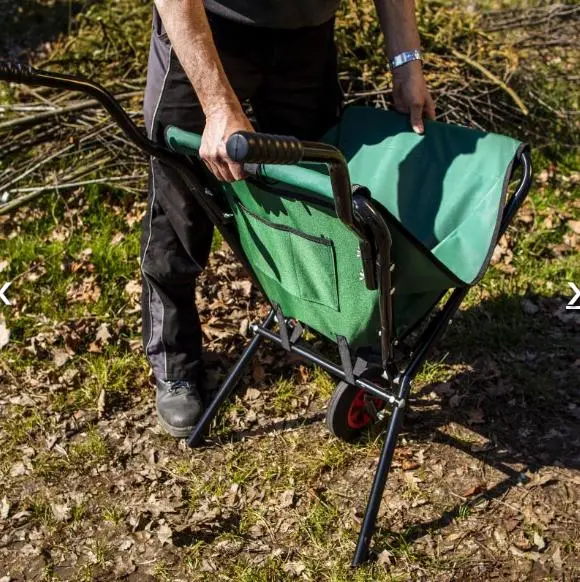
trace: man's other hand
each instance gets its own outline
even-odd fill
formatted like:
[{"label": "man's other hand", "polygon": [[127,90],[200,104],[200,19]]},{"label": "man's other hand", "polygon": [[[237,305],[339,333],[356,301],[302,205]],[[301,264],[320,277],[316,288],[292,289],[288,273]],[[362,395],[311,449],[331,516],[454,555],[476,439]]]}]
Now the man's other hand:
[{"label": "man's other hand", "polygon": [[392,72],[393,76],[393,97],[395,108],[399,112],[409,114],[412,128],[416,133],[421,134],[424,132],[423,116],[429,119],[435,119],[435,107],[434,102],[426,85],[420,61],[412,61],[394,69]]},{"label": "man's other hand", "polygon": [[227,139],[234,133],[238,131],[255,131],[240,106],[237,104],[232,106],[225,106],[217,107],[206,113],[206,123],[199,152],[202,159],[211,171],[219,180],[228,182],[243,179],[246,175],[241,164],[232,161],[228,156],[226,150]]}]

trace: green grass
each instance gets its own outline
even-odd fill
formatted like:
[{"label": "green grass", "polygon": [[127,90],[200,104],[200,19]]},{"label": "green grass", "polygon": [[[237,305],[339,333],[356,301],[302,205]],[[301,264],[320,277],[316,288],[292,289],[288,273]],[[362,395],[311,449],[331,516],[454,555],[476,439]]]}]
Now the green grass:
[{"label": "green grass", "polygon": [[[0,352],[0,372],[8,397],[36,389],[45,397],[41,405],[8,404],[0,411],[2,427],[0,474],[17,496],[23,486],[56,488],[73,479],[78,486],[92,485],[97,469],[115,467],[109,477],[133,471],[129,464],[142,462],[140,452],[127,460],[98,423],[97,411],[100,394],[105,394],[104,423],[120,418],[149,387],[144,354],[128,349],[128,342],[139,338],[140,321],[124,289],[128,282],[138,280],[139,224],[128,226],[126,218],[145,199],[107,187],[93,185],[73,194],[48,194],[1,226],[0,259],[10,262],[0,278],[14,281],[11,291],[17,309],[1,309],[11,333],[10,343]],[[169,439],[140,432],[131,434],[169,457],[152,482],[128,487],[124,494],[149,496],[149,488],[184,495],[183,519],[203,506],[222,507],[236,484],[241,496],[251,488],[264,495],[260,501],[228,508],[233,515],[231,531],[213,531],[214,524],[196,529],[190,546],[172,548],[168,559],[162,554],[151,568],[156,580],[191,579],[212,579],[199,569],[208,557],[218,561],[221,579],[239,582],[290,581],[293,567],[306,580],[336,582],[366,582],[414,579],[418,574],[434,580],[441,571],[451,576],[467,560],[459,550],[448,556],[429,557],[417,549],[410,524],[417,516],[404,516],[391,531],[379,531],[374,544],[392,554],[392,565],[371,564],[353,572],[349,567],[358,525],[348,512],[354,504],[363,508],[366,491],[358,490],[360,474],[346,482],[348,471],[359,468],[370,483],[370,464],[377,456],[381,440],[370,434],[353,446],[321,433],[319,424],[279,435],[256,436],[230,444],[225,437],[234,429],[228,415],[235,411],[241,420],[252,404],[240,397],[228,406],[211,431],[224,440],[212,448],[185,454]],[[552,366],[552,357],[567,350],[575,334],[557,323],[542,300],[570,298],[569,280],[579,283],[580,257],[577,246],[562,254],[553,251],[571,232],[566,222],[580,219],[576,153],[554,145],[534,154],[536,183],[523,212],[531,211],[533,222],[515,222],[509,233],[513,252],[509,273],[500,265],[491,268],[479,286],[472,290],[437,351],[416,378],[416,389],[445,382],[455,383],[466,401],[479,403],[489,381],[479,369],[491,358],[500,376],[519,397],[552,408],[569,396],[573,372]],[[143,76],[151,5],[146,1],[111,0],[92,4],[71,26],[72,36],[56,45],[44,64],[55,69],[79,72],[113,84]],[[71,507],[72,519],[65,527],[55,523],[48,495],[22,496],[21,509],[30,511],[35,524],[54,533],[63,531],[62,547],[77,545],[84,534],[83,523],[100,524],[121,535],[130,511],[122,494],[104,491],[98,506],[80,503]],[[312,408],[321,409],[334,391],[335,381],[319,368],[271,374],[264,384],[266,417],[293,415],[303,395],[311,396]],[[218,542],[232,541],[251,548],[251,527],[261,526],[267,544],[280,516],[291,516],[296,522],[287,533],[273,535],[283,552],[257,562],[254,550],[215,556]],[[86,581],[109,576],[115,549],[104,539],[96,539],[90,549],[96,563],[79,566],[75,579]],[[429,497],[428,475],[423,467],[415,473],[423,482],[405,482],[393,493],[409,505]],[[33,447],[32,473],[9,481],[12,465],[22,458],[22,447]],[[54,350],[67,347],[76,325],[81,326],[69,360],[57,369],[52,360]],[[88,350],[101,323],[107,324],[114,338],[97,353]],[[478,443],[480,434],[457,428],[452,436],[468,447]],[[459,507],[455,521],[466,527],[476,510],[466,502]],[[440,9],[436,18],[425,11],[423,25],[434,34],[446,11]],[[79,412],[79,431],[64,439],[58,431]],[[290,488],[295,491],[292,506],[280,512],[277,504],[281,495]],[[15,88],[0,85],[0,103],[15,102]],[[578,543],[569,534],[563,547],[563,558],[576,554]],[[540,311],[532,317],[520,307],[523,298],[539,303]],[[361,58],[348,52],[343,63],[359,71]],[[75,298],[85,283],[87,295],[99,288],[98,298]],[[442,511],[455,507],[455,500],[436,501]],[[58,446],[46,447],[47,437],[59,433]],[[479,34],[476,26],[459,41],[472,40]],[[559,86],[552,96],[562,102],[568,98]],[[368,67],[383,67],[377,51]],[[544,180],[544,172],[556,162],[556,174]],[[214,251],[223,243],[217,231],[211,244]],[[368,50],[368,22],[360,30]],[[36,354],[31,349],[37,338],[45,337]],[[492,0],[484,5],[494,7],[510,3]],[[342,28],[340,42],[353,42]],[[45,580],[56,579],[47,565]],[[32,389],[26,385],[32,378],[40,383]],[[443,33],[434,46],[445,46]],[[458,40],[459,24],[457,29],[448,38]]]},{"label": "green grass", "polygon": [[99,467],[110,458],[110,449],[105,438],[95,429],[91,428],[88,433],[72,444],[68,449],[65,455],[58,451],[42,451],[35,457],[33,465],[35,475],[39,478],[51,483],[58,482],[63,476],[74,474],[81,475],[90,473],[91,469]]},{"label": "green grass", "polygon": [[[88,187],[82,200],[82,228],[67,224],[68,211],[65,202],[59,198],[46,200],[50,210],[39,219],[24,221],[19,234],[2,242],[2,256],[9,258],[9,266],[3,274],[8,280],[14,280],[11,290],[20,307],[31,305],[47,319],[62,319],[66,316],[77,317],[84,315],[102,316],[118,313],[126,306],[127,300],[123,290],[129,280],[136,278],[138,271],[137,259],[139,252],[139,229],[135,227],[129,232],[121,213],[123,206],[132,203],[128,198],[119,202],[117,194],[107,195],[102,188]],[[30,324],[30,319],[25,316],[11,321],[14,339],[21,337],[24,327]],[[86,281],[87,285],[85,297],[91,298],[83,300],[81,295],[71,298],[71,293]],[[54,230],[64,224],[67,231],[65,240],[54,240]],[[116,244],[110,244],[117,233],[122,233],[124,238]],[[95,302],[93,298],[98,287],[99,295]]]}]

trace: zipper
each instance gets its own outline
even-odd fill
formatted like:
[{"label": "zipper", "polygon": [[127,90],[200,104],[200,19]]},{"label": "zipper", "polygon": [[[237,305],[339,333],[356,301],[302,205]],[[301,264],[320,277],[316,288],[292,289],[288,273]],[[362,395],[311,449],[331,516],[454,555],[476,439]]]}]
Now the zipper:
[{"label": "zipper", "polygon": [[262,223],[274,229],[290,233],[313,242],[329,246],[333,246],[333,240],[308,234],[291,227],[271,222],[253,212],[246,207],[238,198],[234,197],[234,200],[237,206],[239,206],[242,211]]}]

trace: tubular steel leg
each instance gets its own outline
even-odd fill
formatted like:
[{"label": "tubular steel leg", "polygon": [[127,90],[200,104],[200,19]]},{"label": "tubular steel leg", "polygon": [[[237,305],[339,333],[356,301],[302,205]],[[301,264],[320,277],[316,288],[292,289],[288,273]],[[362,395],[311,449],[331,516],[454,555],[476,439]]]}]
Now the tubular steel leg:
[{"label": "tubular steel leg", "polygon": [[[205,411],[197,424],[187,439],[187,445],[191,447],[197,446],[217,413],[220,407],[231,394],[236,386],[246,367],[252,358],[263,339],[263,335],[257,334],[250,342],[220,387],[215,397]],[[261,327],[269,328],[274,320],[275,313],[272,309]]]},{"label": "tubular steel leg", "polygon": [[[376,521],[383,493],[392,461],[398,435],[404,414],[404,407],[395,407],[389,423],[387,433],[377,467],[358,540],[352,565],[357,566],[367,560],[370,541],[375,528]],[[410,381],[407,387],[402,385],[399,394],[399,399],[406,399],[410,388]]]},{"label": "tubular steel leg", "polygon": [[399,378],[398,406],[394,408],[375,474],[363,522],[352,563],[353,567],[359,565],[368,558],[369,544],[374,530],[382,496],[385,487],[406,405],[411,389],[411,381],[425,360],[430,348],[443,333],[468,291],[468,287],[455,290],[441,311],[430,323],[420,337],[414,350],[412,359],[404,372]]}]

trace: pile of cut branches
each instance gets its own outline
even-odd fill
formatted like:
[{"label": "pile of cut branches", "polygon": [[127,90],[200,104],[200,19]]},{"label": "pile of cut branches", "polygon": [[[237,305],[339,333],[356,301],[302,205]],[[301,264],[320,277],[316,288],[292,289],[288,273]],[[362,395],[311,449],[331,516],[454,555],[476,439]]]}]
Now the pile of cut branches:
[{"label": "pile of cut branches", "polygon": [[[419,24],[425,55],[425,69],[428,84],[436,100],[439,118],[444,121],[508,133],[533,142],[536,148],[557,142],[562,146],[578,145],[578,89],[571,90],[578,79],[574,66],[580,55],[578,40],[580,33],[580,7],[574,5],[554,4],[528,9],[511,9],[485,13],[443,0],[432,0],[419,3]],[[379,27],[371,1],[349,0],[343,7],[337,22],[337,38],[341,56],[341,76],[350,101],[388,106],[391,93],[390,75],[386,72]]]},{"label": "pile of cut branches", "polygon": [[[418,4],[419,24],[426,57],[425,68],[428,83],[436,99],[440,120],[503,132],[531,141],[536,149],[543,146],[571,147],[578,144],[578,91],[571,90],[578,79],[572,64],[577,63],[580,8],[572,4],[553,4],[526,10],[504,10],[484,14],[448,0],[425,0]],[[77,188],[91,181],[104,181],[117,188],[141,190],[146,172],[145,162],[96,104],[74,94],[18,86],[0,87],[0,135],[4,145],[0,154],[0,214],[5,214],[48,190]],[[79,0],[73,3],[80,12],[69,23],[70,34],[44,44],[32,59],[36,67],[86,76],[102,83],[120,97],[139,123],[149,40],[151,3],[147,0],[112,0],[97,3]],[[343,4],[337,18],[337,38],[340,54],[341,81],[349,102],[389,107],[392,82],[386,68],[381,36],[372,0],[348,0]],[[34,4],[45,6],[46,2],[30,0]]]}]

